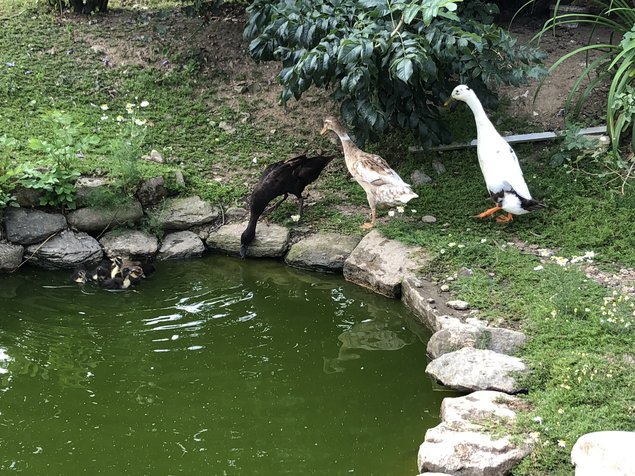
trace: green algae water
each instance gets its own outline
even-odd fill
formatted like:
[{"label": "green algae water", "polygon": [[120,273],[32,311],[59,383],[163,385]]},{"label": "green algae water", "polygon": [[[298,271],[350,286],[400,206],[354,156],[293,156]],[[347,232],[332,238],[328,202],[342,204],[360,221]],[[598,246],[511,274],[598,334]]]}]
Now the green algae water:
[{"label": "green algae water", "polygon": [[68,272],[49,272],[25,269],[12,276],[0,276],[0,471],[37,475],[103,474],[114,475],[350,475],[416,475],[416,453],[426,429],[437,424],[440,401],[451,393],[436,389],[424,373],[426,332],[412,318],[401,302],[389,300],[343,281],[342,277],[292,270],[279,263],[210,256],[200,260],[157,264],[157,272],[132,290],[115,292],[71,284]]}]

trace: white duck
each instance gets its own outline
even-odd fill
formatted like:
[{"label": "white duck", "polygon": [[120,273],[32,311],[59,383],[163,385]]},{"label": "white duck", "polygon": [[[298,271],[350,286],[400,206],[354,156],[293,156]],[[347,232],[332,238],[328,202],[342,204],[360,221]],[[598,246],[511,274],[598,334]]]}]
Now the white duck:
[{"label": "white duck", "polygon": [[496,203],[496,206],[476,215],[479,219],[493,214],[500,210],[503,210],[509,214],[495,218],[499,222],[510,222],[513,218],[513,214],[519,215],[547,207],[543,204],[533,199],[529,191],[516,155],[513,149],[497,131],[487,116],[478,98],[472,89],[465,85],[458,85],[453,91],[446,105],[453,100],[463,101],[469,106],[473,113],[477,129],[477,153],[479,164],[492,200]]},{"label": "white duck", "polygon": [[375,226],[376,220],[376,205],[393,205],[404,204],[414,198],[419,197],[411,189],[387,163],[384,159],[377,155],[364,152],[355,145],[337,118],[330,116],[325,118],[321,134],[325,134],[329,129],[337,134],[341,142],[347,167],[352,176],[362,187],[366,193],[368,202],[371,209],[371,221],[363,224],[362,228],[369,229]]}]

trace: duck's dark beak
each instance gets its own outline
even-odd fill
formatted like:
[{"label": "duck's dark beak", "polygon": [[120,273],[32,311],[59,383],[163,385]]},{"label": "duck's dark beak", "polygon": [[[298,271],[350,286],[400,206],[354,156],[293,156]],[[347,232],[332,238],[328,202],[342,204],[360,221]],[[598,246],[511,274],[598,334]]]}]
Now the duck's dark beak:
[{"label": "duck's dark beak", "polygon": [[444,103],[444,107],[448,107],[452,102],[453,104],[454,99],[450,96]]},{"label": "duck's dark beak", "polygon": [[247,246],[243,244],[241,244],[240,249],[240,255],[241,259],[244,259],[246,257],[247,251]]},{"label": "duck's dark beak", "polygon": [[323,135],[328,132],[328,127],[327,129],[326,123],[321,130],[320,133],[320,135]]}]

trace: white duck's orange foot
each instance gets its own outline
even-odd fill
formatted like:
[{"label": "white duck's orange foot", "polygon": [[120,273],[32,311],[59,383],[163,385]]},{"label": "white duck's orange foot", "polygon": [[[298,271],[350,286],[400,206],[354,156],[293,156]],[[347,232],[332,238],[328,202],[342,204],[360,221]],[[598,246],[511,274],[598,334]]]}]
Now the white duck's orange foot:
[{"label": "white duck's orange foot", "polygon": [[370,222],[367,222],[359,226],[363,229],[372,229],[374,226],[374,224]]},{"label": "white duck's orange foot", "polygon": [[500,205],[496,206],[476,215],[473,216],[476,218],[484,218],[491,215],[502,209],[501,208]]},{"label": "white duck's orange foot", "polygon": [[506,214],[508,215],[502,215],[495,218],[497,222],[502,223],[507,223],[512,221],[513,219],[513,217],[511,213]]}]

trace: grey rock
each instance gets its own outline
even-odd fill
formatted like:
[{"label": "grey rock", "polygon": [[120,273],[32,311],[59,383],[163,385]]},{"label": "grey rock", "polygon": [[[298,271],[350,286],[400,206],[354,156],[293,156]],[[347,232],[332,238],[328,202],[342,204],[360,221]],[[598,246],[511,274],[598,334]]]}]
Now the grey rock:
[{"label": "grey rock", "polygon": [[442,355],[428,364],[425,372],[447,387],[460,391],[493,390],[509,393],[516,393],[522,390],[516,382],[513,374],[529,371],[521,359],[487,350],[482,350],[471,348],[464,348]]},{"label": "grey rock", "polygon": [[[247,250],[247,256],[250,257],[260,258],[264,257],[277,258],[284,256],[289,246],[289,230],[281,226],[264,223],[259,223],[256,232],[256,236],[253,242],[249,246]],[[208,248],[230,254],[238,255],[240,251],[240,236],[247,226],[247,222],[225,225],[210,233],[206,241]]]},{"label": "grey rock", "polygon": [[385,238],[379,231],[373,230],[365,236],[344,263],[343,273],[346,280],[368,288],[377,293],[393,298],[399,298],[402,293],[402,280],[407,277],[412,277],[415,271],[429,262],[431,258],[422,248],[407,245],[398,241]]},{"label": "grey rock", "polygon": [[196,233],[189,231],[180,231],[166,235],[163,240],[161,247],[157,256],[158,260],[188,259],[201,256],[205,250],[205,246],[202,241]]},{"label": "grey rock", "polygon": [[24,252],[24,247],[20,245],[17,245],[6,242],[0,242],[0,272],[10,272],[16,269],[21,264]]},{"label": "grey rock", "polygon": [[139,200],[143,207],[147,208],[158,203],[166,197],[167,193],[165,186],[165,180],[161,175],[144,181],[139,188],[136,194],[137,199]]},{"label": "grey rock", "polygon": [[90,265],[95,264],[101,260],[103,256],[103,252],[97,240],[85,233],[65,230],[43,244],[34,244],[27,247],[25,255],[29,259],[29,263],[36,266],[47,269],[56,269],[73,268],[79,265]]},{"label": "grey rock", "polygon": [[447,302],[447,305],[451,308],[456,310],[463,311],[469,309],[469,305],[466,301],[458,300],[451,300]]},{"label": "grey rock", "polygon": [[19,185],[14,191],[13,195],[14,195],[18,204],[22,207],[29,208],[36,207],[40,205],[40,200],[44,193],[40,190],[24,187]]},{"label": "grey rock", "polygon": [[490,350],[501,354],[512,355],[522,348],[526,341],[526,337],[523,333],[511,330],[493,327],[489,327],[469,325],[460,325],[446,328],[435,332],[429,340],[427,347],[427,351],[431,358],[435,359],[445,354],[467,347]]},{"label": "grey rock", "polygon": [[516,409],[524,406],[521,399],[500,392],[478,391],[463,397],[444,398],[441,409],[441,424],[428,430],[425,435],[425,439],[419,449],[418,464],[420,471],[436,471],[451,474],[455,476],[504,476],[525,457],[531,453],[533,443],[528,439],[518,444],[513,443],[510,436],[495,436],[489,433],[492,421],[499,422],[499,426],[513,422],[516,417]]},{"label": "grey rock", "polygon": [[178,187],[183,187],[185,186],[185,180],[183,174],[180,170],[175,170],[174,175],[175,173],[175,181]]},{"label": "grey rock", "polygon": [[143,217],[143,210],[141,204],[135,200],[130,202],[125,202],[117,207],[87,207],[78,209],[69,213],[68,218],[68,223],[77,230],[94,233],[99,233],[119,225],[130,223],[136,223]]},{"label": "grey rock", "polygon": [[417,186],[425,185],[433,182],[432,178],[423,172],[419,170],[416,170],[411,174],[410,179],[412,184],[416,186]]},{"label": "grey rock", "polygon": [[632,450],[635,446],[635,432],[619,431],[603,431],[585,434],[581,436],[574,445],[571,452],[571,460],[575,467],[575,476],[618,476],[635,475],[635,455]]},{"label": "grey rock", "polygon": [[302,240],[292,245],[285,258],[285,262],[291,266],[306,269],[318,270],[334,272],[342,272],[345,261],[361,240],[360,236],[350,236],[331,233],[317,233]]},{"label": "grey rock", "polygon": [[165,230],[184,230],[192,227],[209,223],[217,219],[220,215],[220,211],[208,202],[203,200],[197,196],[181,198],[166,201],[163,206],[152,211],[151,215],[155,217]]},{"label": "grey rock", "polygon": [[406,306],[410,308],[415,316],[425,325],[434,332],[450,326],[458,325],[462,325],[461,320],[457,317],[466,314],[449,308],[445,303],[445,301],[436,285],[424,279],[409,277],[402,282],[403,301]]},{"label": "grey rock", "polygon": [[446,168],[443,163],[437,160],[433,160],[432,164],[431,164],[434,171],[439,175],[446,173]]},{"label": "grey rock", "polygon": [[425,215],[421,217],[421,221],[424,223],[433,224],[431,223],[436,223],[437,220],[436,217],[435,217],[431,215]]},{"label": "grey rock", "polygon": [[60,231],[64,229],[67,225],[65,217],[60,214],[50,214],[36,209],[16,208],[11,207],[5,211],[5,225],[8,241],[19,244],[26,245],[40,242]]},{"label": "grey rock", "polygon": [[450,289],[449,285],[445,284],[444,284],[440,286],[440,291],[445,292],[449,292],[450,290]]},{"label": "grey rock", "polygon": [[246,219],[248,215],[248,211],[246,209],[239,207],[229,207],[225,212],[225,218],[231,221],[242,221]]},{"label": "grey rock", "polygon": [[80,177],[75,184],[76,195],[75,196],[75,202],[77,206],[82,207],[89,205],[93,198],[101,192],[105,191],[110,186],[110,182],[107,178],[101,177]]},{"label": "grey rock", "polygon": [[158,247],[158,239],[154,236],[140,230],[117,230],[106,233],[99,241],[108,257],[112,257],[119,256],[145,260],[153,258],[157,251]]}]

